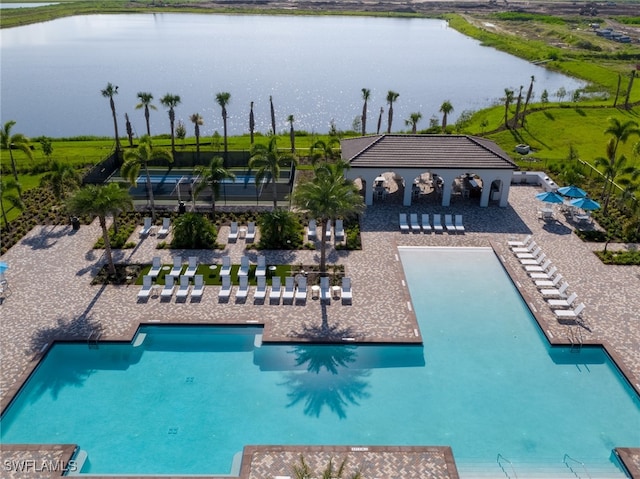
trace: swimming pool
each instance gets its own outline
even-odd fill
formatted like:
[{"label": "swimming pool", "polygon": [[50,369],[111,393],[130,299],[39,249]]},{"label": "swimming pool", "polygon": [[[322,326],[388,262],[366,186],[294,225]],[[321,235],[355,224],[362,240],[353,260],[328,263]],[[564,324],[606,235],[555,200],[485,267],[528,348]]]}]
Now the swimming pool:
[{"label": "swimming pool", "polygon": [[498,452],[514,462],[561,464],[565,452],[587,464],[608,465],[617,472],[610,456],[613,446],[640,447],[640,401],[600,348],[583,348],[580,354],[549,347],[491,249],[400,249],[400,254],[425,343],[421,346],[260,345],[260,328],[146,326],[133,344],[108,344],[89,350],[86,344],[56,344],[2,418],[2,443],[78,443],[89,455],[83,472],[109,474],[230,473],[233,457],[247,444],[422,445],[451,445],[458,466],[480,461],[494,463]]}]

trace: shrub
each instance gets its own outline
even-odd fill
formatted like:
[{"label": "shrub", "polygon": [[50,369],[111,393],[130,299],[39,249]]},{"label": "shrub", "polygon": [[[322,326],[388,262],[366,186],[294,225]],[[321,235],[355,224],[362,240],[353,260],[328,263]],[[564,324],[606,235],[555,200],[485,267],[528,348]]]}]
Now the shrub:
[{"label": "shrub", "polygon": [[174,223],[173,230],[173,239],[171,243],[171,248],[184,249],[212,249],[216,247],[217,228],[206,218],[198,213],[189,212],[177,218]]}]

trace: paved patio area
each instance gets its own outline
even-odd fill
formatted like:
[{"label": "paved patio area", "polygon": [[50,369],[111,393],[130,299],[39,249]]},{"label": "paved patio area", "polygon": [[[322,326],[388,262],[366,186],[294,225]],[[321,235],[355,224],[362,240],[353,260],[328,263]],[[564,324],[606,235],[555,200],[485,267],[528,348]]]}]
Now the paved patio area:
[{"label": "paved patio area", "polygon": [[[388,204],[369,207],[362,220],[363,251],[349,252],[330,249],[329,262],[343,264],[353,283],[353,305],[342,305],[339,300],[327,305],[309,297],[305,306],[254,304],[252,291],[245,302],[236,302],[233,293],[228,303],[218,303],[217,287],[207,287],[200,302],[161,302],[157,297],[141,303],[136,300],[139,286],[91,286],[90,281],[102,260],[101,253],[91,248],[100,233],[96,222],[75,232],[69,227],[37,227],[0,259],[11,265],[7,275],[13,293],[0,307],[2,330],[0,341],[1,379],[0,401],[4,409],[50,342],[57,339],[86,339],[99,333],[103,340],[130,340],[139,324],[193,323],[198,324],[265,323],[264,339],[268,341],[287,341],[339,340],[346,337],[363,342],[415,342],[421,339],[397,252],[397,246],[493,246],[528,303],[549,339],[555,343],[567,343],[571,328],[579,328],[584,341],[605,344],[636,390],[640,390],[640,267],[605,266],[591,252],[602,247],[583,243],[572,232],[572,224],[562,217],[552,224],[537,219],[538,202],[534,198],[537,188],[529,186],[513,186],[508,208],[480,208],[476,205],[461,202],[448,208],[428,207],[427,212],[464,214],[466,234],[400,234],[397,223],[398,212],[425,212],[418,205],[409,208]],[[521,238],[530,233],[587,306],[584,315],[586,326],[559,324],[506,245],[507,240]],[[150,263],[153,255],[160,255],[164,263],[171,263],[173,254],[182,254],[185,259],[195,252],[157,250],[158,237],[152,235],[144,239],[132,250],[116,251],[116,261]],[[220,251],[195,251],[201,263],[214,263],[228,253],[236,264],[245,253],[255,262],[258,251],[247,249],[243,239]],[[319,251],[267,252],[267,263],[311,264],[318,261]],[[428,474],[422,469],[407,467],[399,477],[458,477],[455,472],[446,471],[444,475]],[[640,449],[624,452],[639,478]],[[3,447],[2,460],[23,456],[13,448]],[[372,455],[372,468],[378,456],[382,467],[384,454]],[[223,227],[219,241],[224,244],[227,232]]]}]

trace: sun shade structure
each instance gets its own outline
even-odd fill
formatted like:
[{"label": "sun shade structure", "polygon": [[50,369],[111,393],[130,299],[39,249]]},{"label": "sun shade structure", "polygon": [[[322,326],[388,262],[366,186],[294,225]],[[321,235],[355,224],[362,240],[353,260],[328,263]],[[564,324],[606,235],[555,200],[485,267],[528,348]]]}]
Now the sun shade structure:
[{"label": "sun shade structure", "polygon": [[546,203],[558,204],[562,204],[564,201],[563,197],[558,194],[554,192],[546,192],[542,193],[536,194],[536,199]]},{"label": "sun shade structure", "polygon": [[583,198],[587,196],[587,192],[576,186],[572,185],[559,188],[557,191],[559,193],[563,196],[570,198]]},{"label": "sun shade structure", "polygon": [[482,138],[465,135],[399,135],[387,134],[351,138],[341,140],[342,158],[352,167],[344,173],[348,179],[361,178],[366,187],[365,200],[367,205],[373,204],[373,187],[381,172],[391,171],[403,179],[405,184],[403,204],[408,207],[412,202],[412,190],[410,186],[414,179],[427,172],[442,179],[442,206],[449,206],[452,194],[452,187],[456,179],[465,175],[477,175],[482,181],[483,186],[479,202],[480,207],[487,207],[490,199],[498,202],[499,206],[506,207],[508,203],[508,195],[513,171],[519,168],[508,155],[493,142]]},{"label": "sun shade structure", "polygon": [[586,211],[595,210],[599,209],[601,207],[599,203],[589,198],[579,198],[570,201],[570,205],[581,209]]}]

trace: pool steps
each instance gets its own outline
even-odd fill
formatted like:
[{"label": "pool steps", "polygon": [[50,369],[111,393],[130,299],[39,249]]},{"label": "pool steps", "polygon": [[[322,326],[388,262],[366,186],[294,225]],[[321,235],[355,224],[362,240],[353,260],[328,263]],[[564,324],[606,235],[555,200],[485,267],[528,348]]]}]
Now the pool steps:
[{"label": "pool steps", "polygon": [[482,461],[456,462],[460,479],[503,479],[507,478],[516,479],[574,479],[578,478],[587,479],[627,479],[628,477],[625,473],[618,469],[609,461],[585,461],[585,469],[572,463],[573,469],[561,461],[550,462],[543,464],[512,460],[508,461],[502,461],[500,466],[497,461],[490,462]]}]

